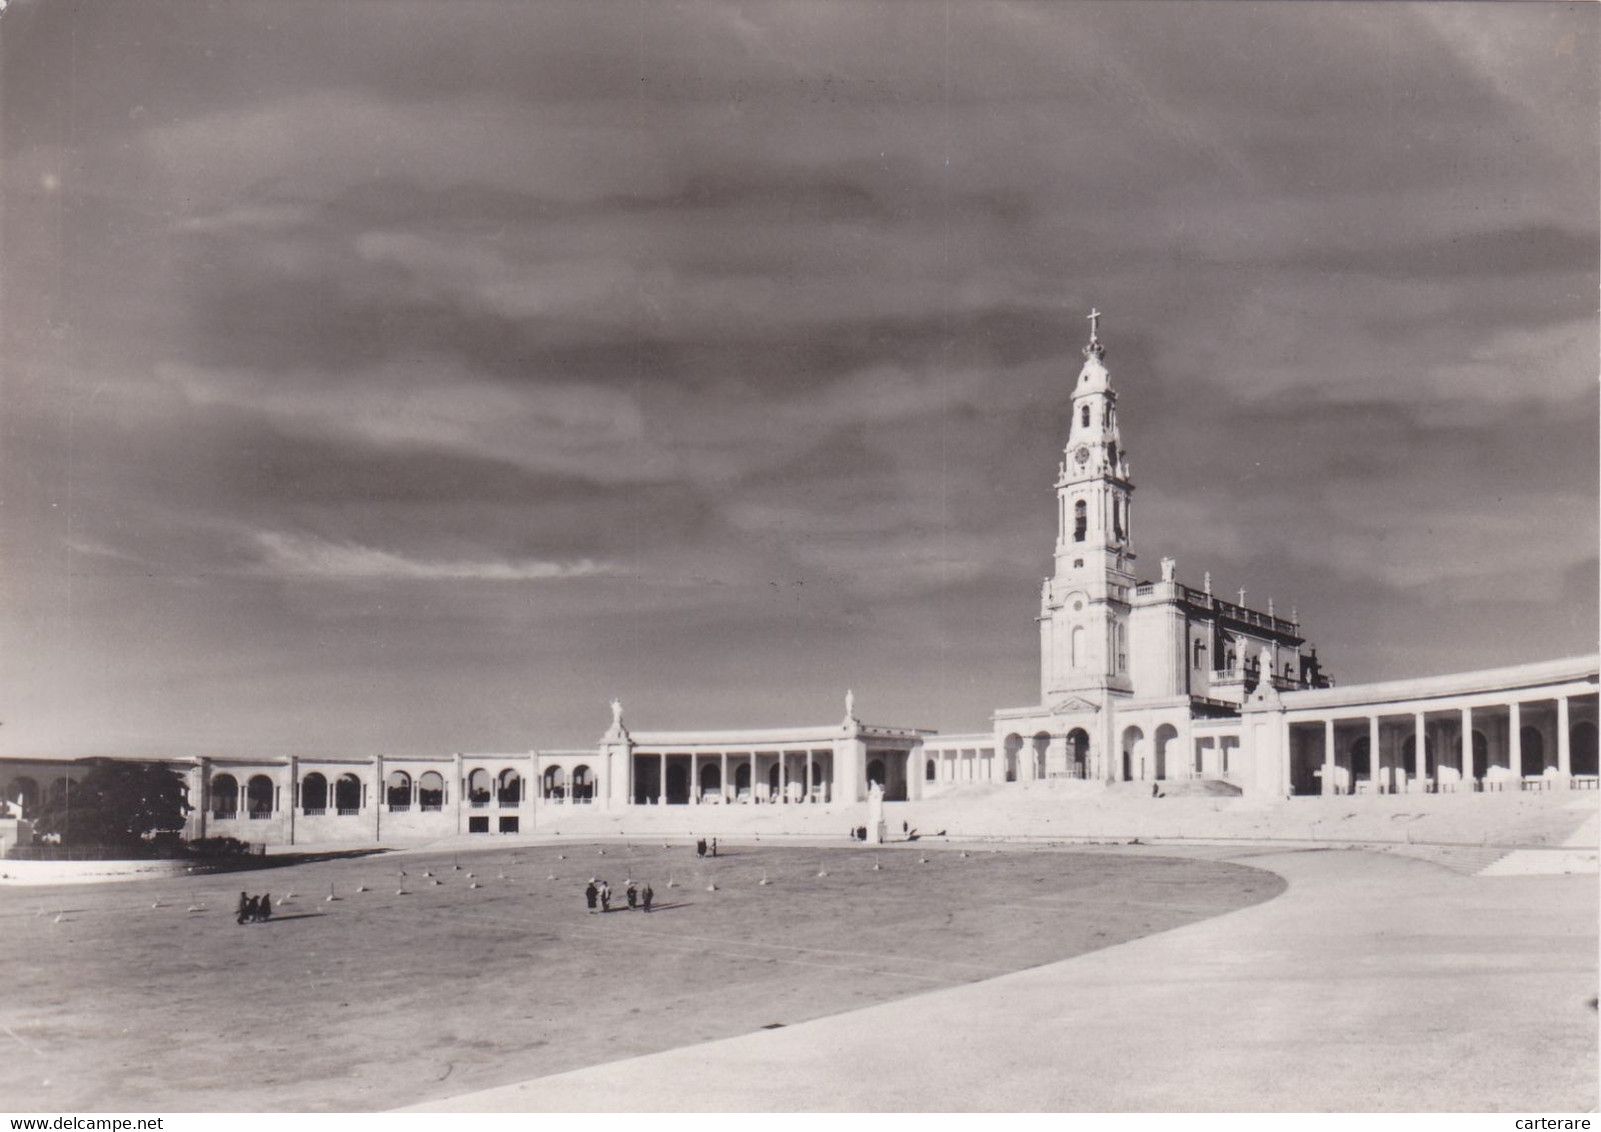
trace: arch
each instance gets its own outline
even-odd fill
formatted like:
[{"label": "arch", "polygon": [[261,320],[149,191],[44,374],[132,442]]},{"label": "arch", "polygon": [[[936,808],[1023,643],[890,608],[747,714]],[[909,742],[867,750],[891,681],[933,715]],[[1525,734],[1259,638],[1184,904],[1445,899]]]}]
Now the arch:
[{"label": "arch", "polygon": [[925,764],[925,781],[930,782],[936,781],[937,775],[937,766],[936,761],[932,758],[928,758]]},{"label": "arch", "polygon": [[445,779],[439,772],[427,771],[419,779],[417,784],[418,800],[422,810],[442,810],[445,798]]},{"label": "arch", "polygon": [[575,801],[590,801],[594,798],[595,788],[591,769],[585,764],[580,764],[573,769],[572,776],[572,794]]},{"label": "arch", "polygon": [[722,784],[721,768],[719,763],[708,761],[700,767],[699,784],[702,796],[720,793]]},{"label": "arch", "polygon": [[213,776],[211,783],[212,811],[214,817],[236,814],[238,806],[239,788],[237,779],[229,773]]},{"label": "arch", "polygon": [[1424,765],[1417,767],[1416,734],[1407,736],[1403,744],[1403,768],[1411,765],[1413,775],[1420,779],[1428,779],[1436,763],[1433,740],[1425,736],[1424,753]]},{"label": "arch", "polygon": [[1087,428],[1091,426],[1091,405],[1087,402],[1081,406],[1081,426]]},{"label": "arch", "polygon": [[1044,730],[1035,734],[1031,741],[1032,754],[1031,761],[1032,777],[1037,780],[1042,780],[1046,778],[1048,769],[1047,758],[1050,742],[1050,734]]},{"label": "arch", "polygon": [[386,803],[390,809],[403,808],[409,809],[412,799],[412,780],[410,775],[402,770],[394,770],[386,778]]},{"label": "arch", "polygon": [[1369,736],[1363,736],[1356,739],[1351,745],[1349,754],[1351,781],[1353,782],[1362,777],[1374,779],[1371,755],[1371,744]]},{"label": "arch", "polygon": [[751,765],[748,760],[740,763],[735,769],[734,780],[736,793],[748,793],[751,786]]},{"label": "arch", "polygon": [[1074,541],[1079,542],[1085,541],[1087,530],[1087,503],[1082,499],[1075,502],[1074,507]]},{"label": "arch", "polygon": [[1155,734],[1154,776],[1157,780],[1164,780],[1167,776],[1168,756],[1169,744],[1178,738],[1178,731],[1173,725],[1165,723],[1159,726]]},{"label": "arch", "polygon": [[669,760],[667,768],[665,796],[665,802],[669,804],[688,804],[690,789],[690,773],[687,763],[681,761]]},{"label": "arch", "polygon": [[1598,772],[1597,727],[1593,722],[1581,721],[1570,727],[1570,772],[1574,775],[1596,776]]},{"label": "arch", "polygon": [[491,799],[493,782],[488,771],[482,768],[476,768],[469,773],[467,780],[467,789],[468,801],[474,805],[486,805]]},{"label": "arch", "polygon": [[1131,725],[1123,731],[1121,746],[1121,777],[1123,781],[1134,781],[1136,767],[1135,762],[1138,745],[1144,741],[1144,735],[1141,728]]},{"label": "arch", "polygon": [[1019,770],[1019,753],[1023,745],[1022,737],[1015,733],[1007,735],[1003,741],[1004,755],[1004,781],[1009,782],[1014,782],[1018,780]]},{"label": "arch", "polygon": [[334,806],[339,814],[349,816],[359,813],[362,800],[362,786],[360,778],[354,773],[348,772],[339,776],[334,785]]},{"label": "arch", "polygon": [[[886,777],[885,764],[881,758],[874,758],[869,762],[866,772],[867,779],[869,784],[877,783],[882,788],[886,786]],[[775,788],[776,786],[776,775],[775,777]]]},{"label": "arch", "polygon": [[328,806],[329,787],[325,776],[318,772],[313,771],[304,776],[301,783],[300,800],[303,812],[309,815],[322,814]]},{"label": "arch", "polygon": [[497,777],[497,801],[503,804],[515,804],[521,800],[522,790],[522,776],[515,768],[504,768]]},{"label": "arch", "polygon": [[250,777],[246,787],[247,812],[253,816],[259,815],[264,816],[270,815],[275,811],[274,798],[275,790],[271,779],[267,775],[260,774]]},{"label": "arch", "polygon": [[1474,730],[1471,737],[1472,757],[1472,777],[1481,779],[1486,777],[1490,761],[1488,740],[1482,732]]},{"label": "arch", "polygon": [[1071,631],[1070,640],[1070,664],[1073,669],[1081,669],[1087,664],[1086,645],[1086,629],[1081,625],[1075,625]]},{"label": "arch", "polygon": [[567,781],[565,768],[553,765],[546,768],[542,776],[542,796],[547,799],[559,799],[567,795]]},{"label": "arch", "polygon": [[1539,775],[1545,772],[1545,757],[1543,736],[1537,728],[1525,726],[1520,728],[1520,740],[1522,773],[1526,775]]},{"label": "arch", "polygon": [[4,800],[20,805],[23,815],[28,816],[37,805],[39,800],[39,788],[37,782],[29,776],[17,776],[10,781],[5,790]]},{"label": "arch", "polygon": [[1088,777],[1088,754],[1090,742],[1088,733],[1083,728],[1075,728],[1067,734],[1069,766],[1069,774],[1076,778],[1083,779]]}]

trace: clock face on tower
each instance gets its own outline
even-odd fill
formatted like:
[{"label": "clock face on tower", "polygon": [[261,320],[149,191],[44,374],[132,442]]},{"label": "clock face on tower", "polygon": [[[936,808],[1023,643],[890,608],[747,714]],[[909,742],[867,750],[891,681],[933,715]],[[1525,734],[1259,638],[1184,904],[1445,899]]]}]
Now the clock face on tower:
[{"label": "clock face on tower", "polygon": [[1090,449],[1085,445],[1081,445],[1075,450],[1074,457],[1077,463],[1082,466],[1088,462],[1090,454]]}]

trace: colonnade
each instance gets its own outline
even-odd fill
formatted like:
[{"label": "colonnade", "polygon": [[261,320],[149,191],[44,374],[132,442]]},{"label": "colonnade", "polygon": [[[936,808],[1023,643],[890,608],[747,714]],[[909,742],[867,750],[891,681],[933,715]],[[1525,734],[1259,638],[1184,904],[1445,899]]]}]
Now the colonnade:
[{"label": "colonnade", "polygon": [[[995,781],[995,749],[991,747],[958,747],[946,748],[925,746],[921,756],[921,769],[925,782],[944,783]],[[933,761],[935,775],[929,776],[927,764]]]},{"label": "colonnade", "polygon": [[1290,794],[1462,790],[1538,789],[1551,786],[1592,785],[1595,779],[1596,694],[1544,694],[1534,690],[1525,696],[1506,696],[1431,707],[1428,703],[1319,712],[1312,718],[1287,715],[1284,747]]},{"label": "colonnade", "polygon": [[[633,750],[633,803],[638,804],[822,804],[833,800],[834,750],[808,747],[800,749],[698,752]],[[682,790],[674,788],[674,770],[682,771]]]}]

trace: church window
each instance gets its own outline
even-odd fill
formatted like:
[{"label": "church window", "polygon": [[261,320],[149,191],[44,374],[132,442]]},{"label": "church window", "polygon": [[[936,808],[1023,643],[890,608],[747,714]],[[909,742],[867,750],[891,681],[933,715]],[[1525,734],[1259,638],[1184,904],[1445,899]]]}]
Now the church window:
[{"label": "church window", "polygon": [[1086,428],[1090,427],[1091,419],[1091,409],[1090,405],[1086,403],[1081,407],[1081,425]]},{"label": "church window", "polygon": [[1123,538],[1123,524],[1122,519],[1123,505],[1121,500],[1114,498],[1113,505],[1113,528],[1114,538],[1120,540]]},{"label": "church window", "polygon": [[1126,670],[1126,641],[1125,628],[1120,622],[1116,627],[1115,637],[1116,641],[1116,670],[1121,673]]},{"label": "church window", "polygon": [[1086,660],[1084,647],[1085,641],[1085,629],[1081,626],[1075,626],[1071,634],[1070,666],[1075,670],[1084,667]]},{"label": "church window", "polygon": [[1197,670],[1204,669],[1206,650],[1206,644],[1202,641],[1198,640],[1194,642],[1194,656],[1193,665]]},{"label": "church window", "polygon": [[1079,499],[1074,506],[1075,525],[1074,536],[1075,541],[1081,542],[1085,541],[1087,530],[1087,509],[1085,501]]}]

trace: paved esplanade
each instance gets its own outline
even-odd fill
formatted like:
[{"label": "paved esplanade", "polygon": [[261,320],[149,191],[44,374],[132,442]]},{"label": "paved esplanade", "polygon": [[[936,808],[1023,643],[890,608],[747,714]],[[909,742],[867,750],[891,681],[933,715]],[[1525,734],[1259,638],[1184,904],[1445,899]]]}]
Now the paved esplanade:
[{"label": "paved esplanade", "polygon": [[433,1111],[584,1111],[630,1103],[649,1110],[1491,1111],[1573,1111],[1593,1109],[1597,1095],[1597,890],[1594,876],[1465,877],[1428,863],[1363,851],[1235,853],[1230,858],[1273,870],[1291,882],[1281,897],[1237,912],[1051,965],[811,1022],[552,1076],[417,1107]]}]

